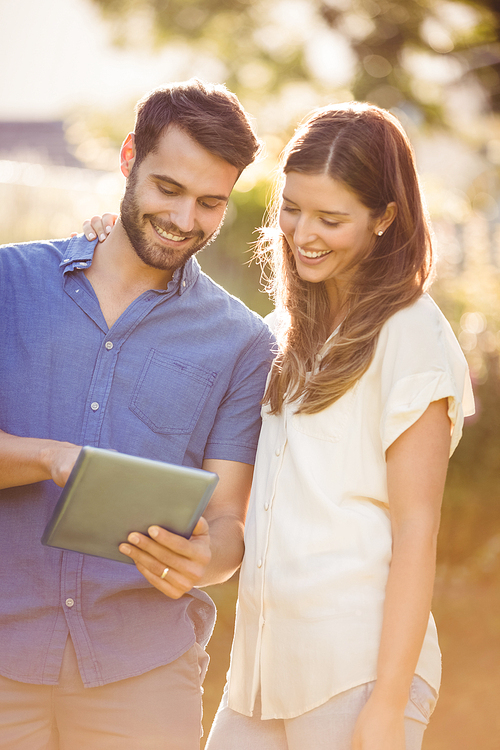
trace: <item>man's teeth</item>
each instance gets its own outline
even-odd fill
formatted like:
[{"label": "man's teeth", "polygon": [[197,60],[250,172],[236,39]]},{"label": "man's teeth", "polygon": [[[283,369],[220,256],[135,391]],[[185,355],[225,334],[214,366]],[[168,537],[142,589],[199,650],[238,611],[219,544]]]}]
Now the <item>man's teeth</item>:
[{"label": "man's teeth", "polygon": [[306,251],[305,249],[298,247],[300,248],[298,248],[301,254],[308,258],[315,258],[323,256],[328,254],[332,251],[329,251],[331,250],[315,252],[317,251]]},{"label": "man's teeth", "polygon": [[153,224],[153,226],[158,234],[163,237],[167,239],[179,242],[184,240],[185,238],[184,236],[176,235],[173,234],[165,231],[155,224]]}]

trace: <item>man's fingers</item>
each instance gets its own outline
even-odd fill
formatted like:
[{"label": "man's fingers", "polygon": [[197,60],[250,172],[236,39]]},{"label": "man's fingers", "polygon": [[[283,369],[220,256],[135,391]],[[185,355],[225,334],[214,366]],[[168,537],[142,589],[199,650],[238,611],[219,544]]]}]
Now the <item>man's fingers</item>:
[{"label": "man's fingers", "polygon": [[160,575],[165,567],[170,567],[192,582],[190,587],[202,576],[205,567],[210,561],[211,555],[209,545],[209,536],[200,543],[185,539],[162,529],[166,534],[161,535],[163,539],[169,542],[170,546],[158,542],[138,532],[133,532],[128,536],[127,543],[123,545],[123,552],[142,564],[156,575]]},{"label": "man's fingers", "polygon": [[[201,516],[196,526],[190,539],[186,539],[163,528],[158,526],[152,526],[148,528],[148,533],[157,544],[164,548],[169,549],[177,554],[190,559],[201,559],[207,564],[205,558],[207,553],[209,553],[209,527],[207,521]],[[147,547],[151,539],[140,534],[141,538],[138,543],[142,547]],[[152,554],[156,554],[155,553],[151,547]],[[129,541],[134,543],[129,536]]]},{"label": "man's fingers", "polygon": [[[193,578],[178,570],[174,566],[175,560],[169,565],[153,557],[146,552],[130,544],[123,543],[119,546],[119,550],[124,554],[133,559],[138,569],[147,580],[158,589],[172,598],[178,598],[188,591],[192,589],[196,578],[196,574]],[[167,568],[167,572],[162,579],[162,575]]]},{"label": "man's fingers", "polygon": [[146,579],[152,585],[164,594],[173,599],[179,599],[192,588],[192,584],[188,582],[179,581],[175,571],[169,569],[167,576],[164,580],[150,571],[150,570],[139,563],[136,564],[139,571]]},{"label": "man's fingers", "polygon": [[120,551],[134,561],[138,569],[151,584],[164,593],[173,598],[178,598],[191,589],[201,580],[211,557],[209,527],[205,519],[201,517],[190,539],[186,539],[158,526],[151,526],[148,530],[150,536],[136,532],[130,533],[126,541],[119,546]]}]

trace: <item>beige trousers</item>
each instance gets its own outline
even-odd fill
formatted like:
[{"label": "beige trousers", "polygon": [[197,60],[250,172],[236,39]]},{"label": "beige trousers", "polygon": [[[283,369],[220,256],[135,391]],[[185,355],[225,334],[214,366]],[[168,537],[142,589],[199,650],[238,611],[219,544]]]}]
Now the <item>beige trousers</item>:
[{"label": "beige trousers", "polygon": [[[292,719],[260,720],[260,697],[257,698],[253,717],[248,717],[231,710],[227,704],[227,685],[206,745],[207,750],[351,750],[353,732],[359,714],[369,697],[376,683],[370,682],[341,693],[319,707]],[[410,698],[405,711],[406,750],[421,750],[424,732],[436,702],[436,695],[430,686],[422,679],[415,675],[410,692]]]},{"label": "beige trousers", "polygon": [[202,712],[201,688],[209,657],[197,643],[174,662],[138,676],[94,688],[84,688],[78,669],[75,651],[68,638],[58,686],[35,685],[14,681],[0,676],[0,749],[10,750],[199,750]]}]

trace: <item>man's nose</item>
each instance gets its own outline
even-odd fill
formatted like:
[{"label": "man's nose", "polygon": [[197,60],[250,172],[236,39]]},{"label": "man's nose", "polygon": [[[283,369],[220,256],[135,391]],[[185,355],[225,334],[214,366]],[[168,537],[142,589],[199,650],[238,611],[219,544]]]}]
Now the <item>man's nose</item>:
[{"label": "man's nose", "polygon": [[195,217],[196,201],[190,198],[186,197],[184,198],[178,198],[174,207],[170,212],[170,219],[178,228],[180,230],[187,233],[193,230],[195,223]]}]

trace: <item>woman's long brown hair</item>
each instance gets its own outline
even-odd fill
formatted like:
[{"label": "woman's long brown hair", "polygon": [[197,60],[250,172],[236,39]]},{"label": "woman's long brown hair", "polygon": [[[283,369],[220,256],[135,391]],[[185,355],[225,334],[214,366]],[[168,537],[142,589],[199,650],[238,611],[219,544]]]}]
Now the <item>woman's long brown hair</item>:
[{"label": "woman's long brown hair", "polygon": [[[411,304],[423,293],[429,284],[432,268],[432,248],[430,228],[420,189],[413,151],[406,134],[398,120],[388,112],[372,105],[354,102],[348,104],[330,106],[314,111],[296,133],[283,152],[281,159],[282,176],[275,190],[269,211],[269,219],[257,243],[256,254],[262,264],[268,263],[272,270],[268,286],[283,322],[278,331],[279,352],[274,362],[264,400],[273,414],[280,413],[284,400],[299,401],[298,412],[315,413],[329,406],[349,390],[369,367],[382,326],[398,310]],[[356,266],[343,300],[348,310],[336,336],[327,343],[331,314],[329,300],[324,283],[305,282],[298,275],[292,252],[278,224],[284,175],[290,172],[327,175],[342,183],[369,209],[374,222],[383,215],[388,204],[394,201],[397,205],[397,215],[383,235],[375,238],[371,252]],[[321,353],[319,368],[314,366]]]}]

